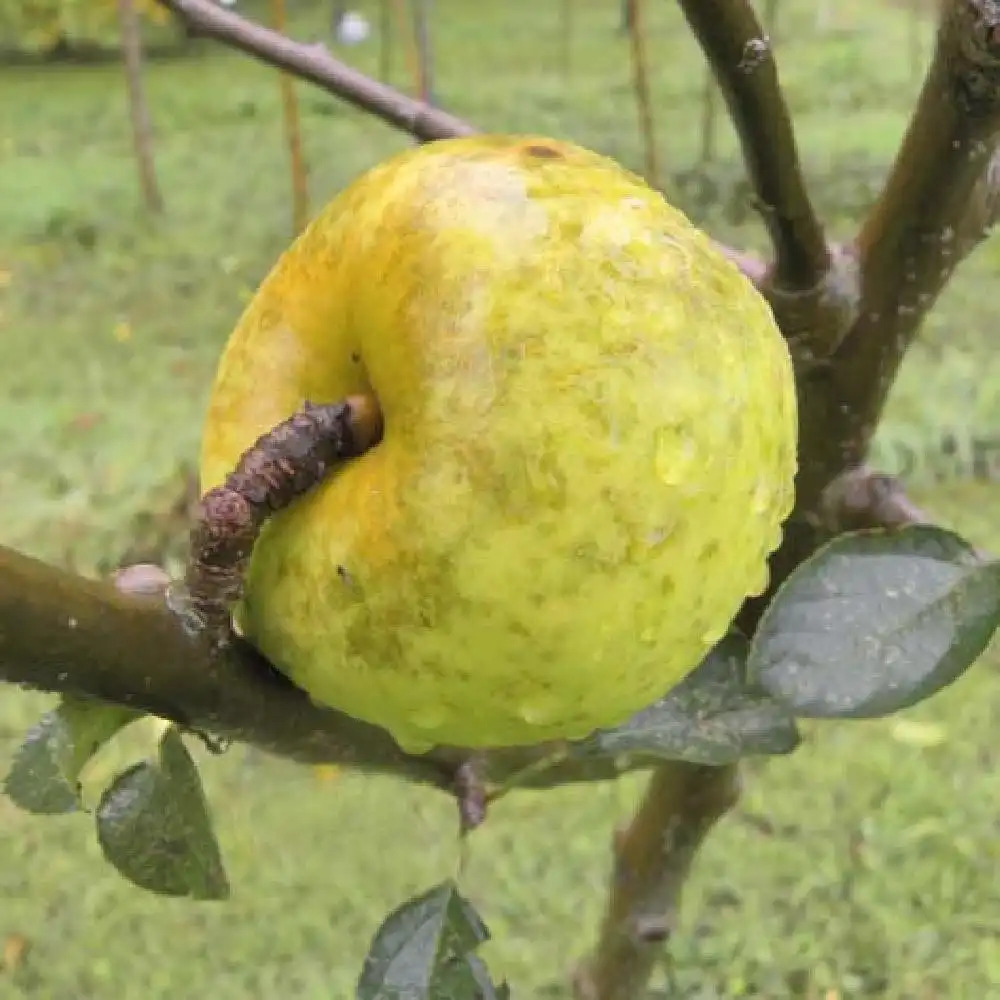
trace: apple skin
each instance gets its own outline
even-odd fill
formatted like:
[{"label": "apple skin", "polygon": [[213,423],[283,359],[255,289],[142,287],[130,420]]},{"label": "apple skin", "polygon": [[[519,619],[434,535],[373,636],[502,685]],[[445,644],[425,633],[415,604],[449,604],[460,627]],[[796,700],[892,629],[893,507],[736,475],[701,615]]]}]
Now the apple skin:
[{"label": "apple skin", "polygon": [[577,738],[624,721],[684,679],[723,634],[745,598],[767,587],[767,562],[793,504],[797,430],[796,397],[790,356],[765,300],[699,229],[639,178],[597,153],[548,137],[481,135],[410,148],[369,171],[339,194],[279,259],[238,322],[221,357],[205,424],[201,469],[203,490],[219,484],[257,437],[308,401],[333,402],[355,393],[374,392],[384,414],[384,439],[268,522],[256,544],[236,622],[246,638],[317,702],[386,728],[409,753],[439,745],[495,747]]}]

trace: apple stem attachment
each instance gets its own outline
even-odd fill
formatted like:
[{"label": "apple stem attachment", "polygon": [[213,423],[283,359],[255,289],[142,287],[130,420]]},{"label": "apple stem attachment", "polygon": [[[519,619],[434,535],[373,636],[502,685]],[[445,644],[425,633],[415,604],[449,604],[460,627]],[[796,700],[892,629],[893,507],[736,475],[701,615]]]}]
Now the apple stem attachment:
[{"label": "apple stem attachment", "polygon": [[231,608],[243,593],[244,577],[255,541],[268,518],[323,481],[335,463],[361,455],[382,438],[382,415],[377,401],[372,396],[353,396],[334,404],[304,403],[302,409],[260,437],[242,456],[223,484],[206,492],[199,503],[192,528],[182,602],[185,616],[218,645],[226,645],[232,633]]}]

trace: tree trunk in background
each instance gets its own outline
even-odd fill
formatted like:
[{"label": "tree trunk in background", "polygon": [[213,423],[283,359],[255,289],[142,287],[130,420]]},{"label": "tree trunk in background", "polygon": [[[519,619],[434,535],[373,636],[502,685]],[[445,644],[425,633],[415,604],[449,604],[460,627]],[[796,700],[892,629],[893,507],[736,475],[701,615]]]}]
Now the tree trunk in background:
[{"label": "tree trunk in background", "polygon": [[118,7],[135,156],[145,205],[150,212],[159,213],[163,211],[163,201],[156,175],[152,143],[152,124],[144,89],[142,71],[142,42],[140,24],[132,0],[119,0]]}]

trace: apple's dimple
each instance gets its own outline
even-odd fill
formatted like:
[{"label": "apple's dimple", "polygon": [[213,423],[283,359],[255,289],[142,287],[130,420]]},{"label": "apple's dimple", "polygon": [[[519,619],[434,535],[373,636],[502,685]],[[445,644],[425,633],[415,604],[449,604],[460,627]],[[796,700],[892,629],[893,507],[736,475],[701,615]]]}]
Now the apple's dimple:
[{"label": "apple's dimple", "polygon": [[217,377],[203,444],[204,485],[222,478],[254,437],[295,410],[304,395],[323,400],[373,393],[386,417],[380,443],[272,520],[254,552],[239,620],[247,638],[317,700],[387,728],[406,749],[419,753],[433,745],[497,746],[576,738],[621,721],[658,698],[684,677],[725,630],[745,597],[767,586],[767,554],[776,546],[794,495],[796,404],[790,358],[765,301],[697,229],[638,178],[597,154],[545,136],[479,136],[409,149],[358,180],[326,209],[275,266],[229,340]]}]

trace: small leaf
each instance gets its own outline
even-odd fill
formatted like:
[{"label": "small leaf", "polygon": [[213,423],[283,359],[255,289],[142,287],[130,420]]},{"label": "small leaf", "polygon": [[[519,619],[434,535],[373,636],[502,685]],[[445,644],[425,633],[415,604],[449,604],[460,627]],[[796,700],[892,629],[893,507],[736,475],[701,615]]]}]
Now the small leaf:
[{"label": "small leaf", "polygon": [[962,537],[941,528],[919,525],[891,531],[862,531],[839,536],[800,565],[778,591],[764,615],[751,645],[749,674],[798,716],[819,718],[869,718],[887,715],[919,702],[957,679],[982,653],[1000,623],[1000,563],[982,561]]},{"label": "small leaf", "polygon": [[799,738],[793,717],[765,692],[746,682],[747,639],[733,630],[719,642],[696,669],[659,701],[617,728],[598,731],[585,740],[573,745],[573,756],[615,756],[641,754],[708,765],[720,766],[752,754],[785,754],[796,748]]},{"label": "small leaf", "polygon": [[102,797],[97,812],[97,834],[104,856],[122,875],[140,887],[164,895],[207,900],[227,899],[230,892],[197,769],[176,729],[169,728],[161,741],[158,760],[141,761],[118,776]]},{"label": "small leaf", "polygon": [[449,880],[408,901],[387,916],[374,937],[358,983],[356,1000],[505,1000],[510,996],[506,985],[494,986],[482,961],[472,952],[490,936],[476,910],[459,893],[455,883]]},{"label": "small leaf", "polygon": [[56,708],[46,714],[30,732],[15,757],[4,784],[5,793],[21,808],[33,813],[52,815],[73,812],[80,808],[79,781],[81,771],[96,751],[142,713],[98,701],[66,696]]}]

